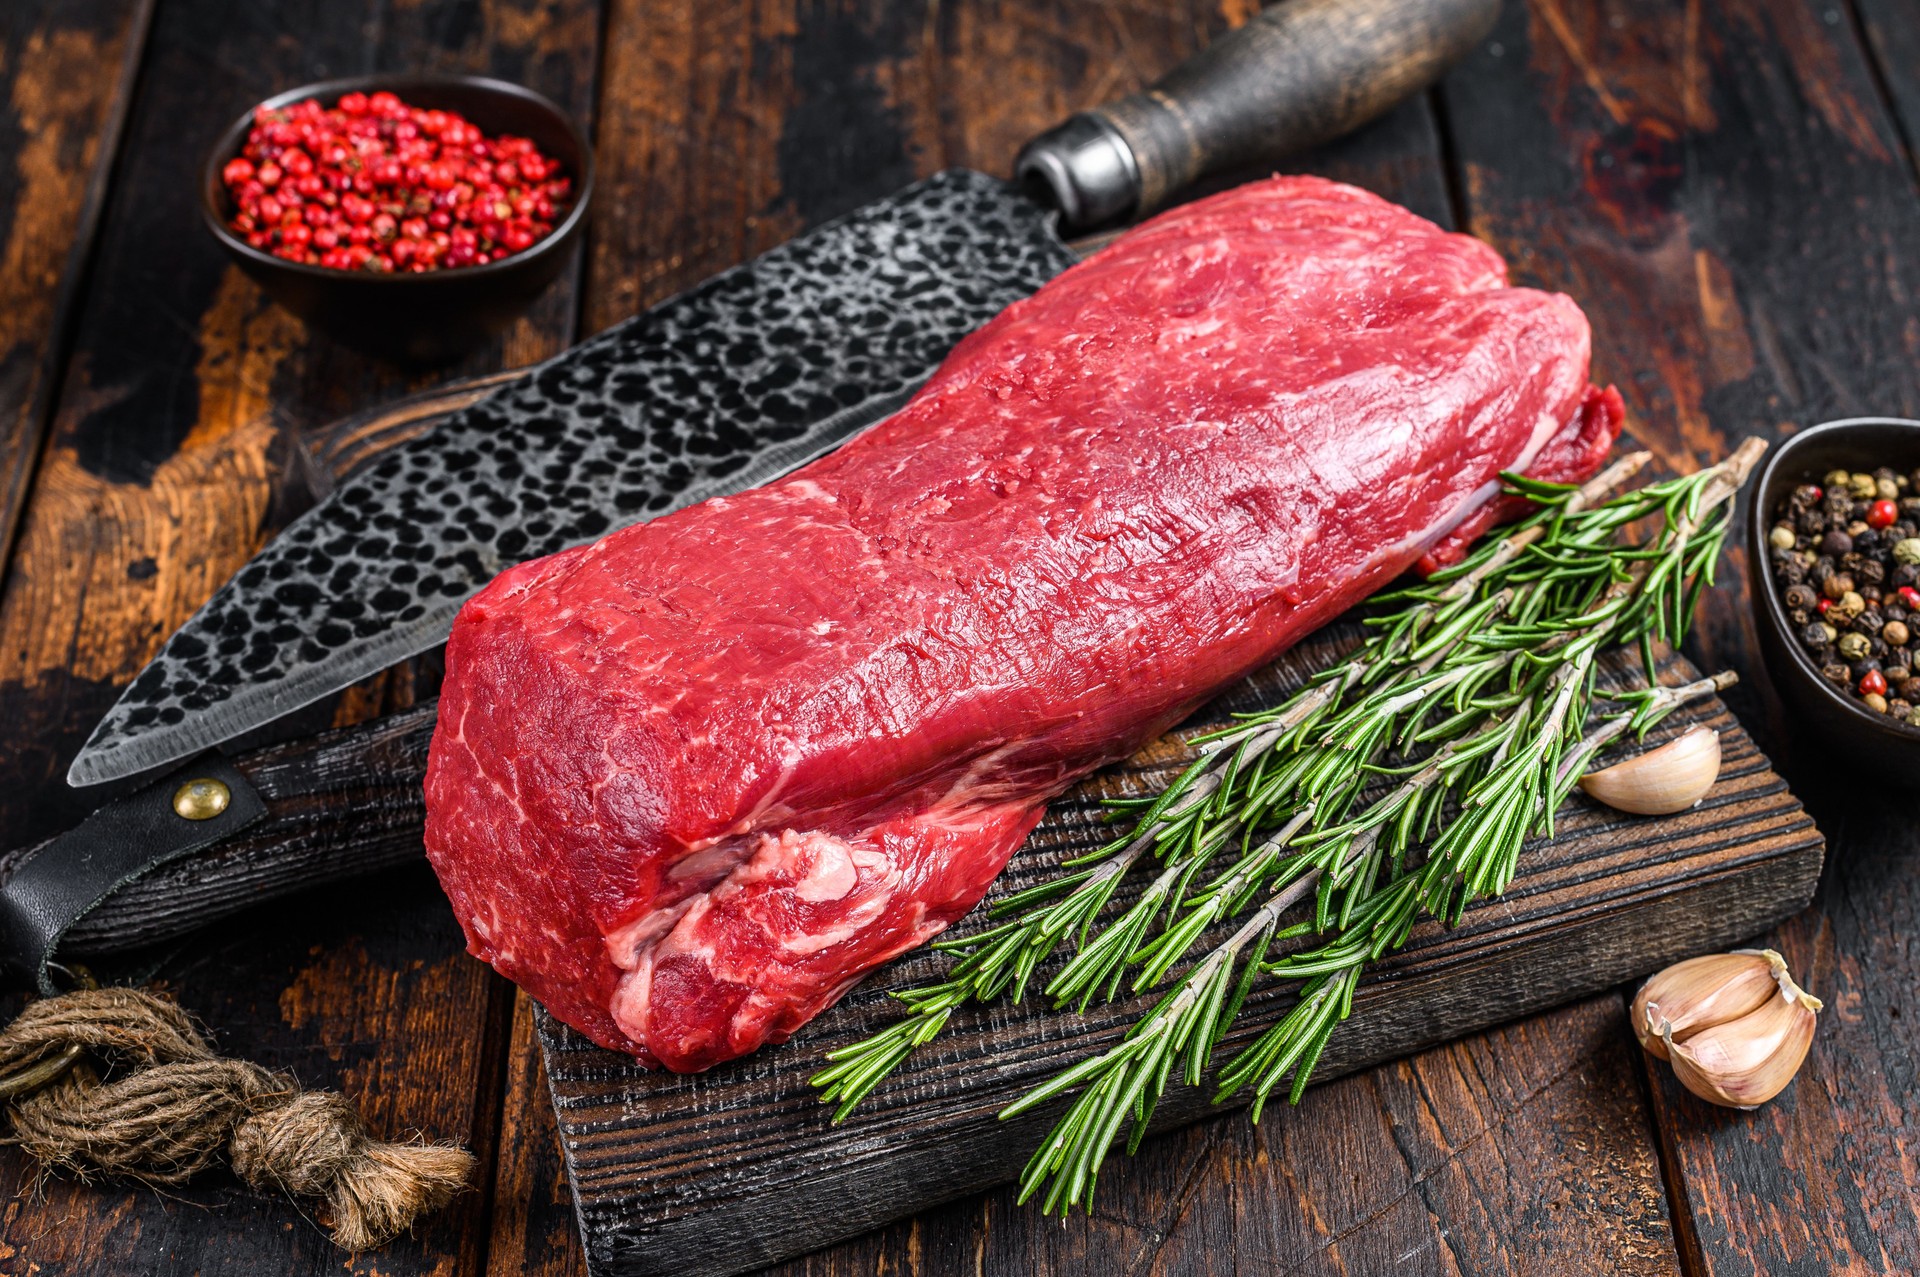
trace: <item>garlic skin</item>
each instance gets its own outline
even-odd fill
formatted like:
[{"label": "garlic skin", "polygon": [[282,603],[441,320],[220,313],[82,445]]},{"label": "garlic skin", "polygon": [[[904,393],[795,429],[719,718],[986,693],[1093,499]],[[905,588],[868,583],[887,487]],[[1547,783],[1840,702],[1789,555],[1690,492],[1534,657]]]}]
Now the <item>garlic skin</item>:
[{"label": "garlic skin", "polygon": [[1666,744],[1605,768],[1585,774],[1578,783],[1589,796],[1609,806],[1634,814],[1670,814],[1691,808],[1705,796],[1717,779],[1721,762],[1721,747],[1717,731],[1698,725]]},{"label": "garlic skin", "polygon": [[1783,957],[1772,951],[1744,951],[1700,956],[1669,966],[1645,982],[1634,998],[1630,1011],[1633,1028],[1641,1046],[1659,1059],[1668,1060],[1667,1037],[1684,1043],[1699,1029],[1743,1017],[1759,1009],[1778,989],[1775,972],[1787,970]]},{"label": "garlic skin", "polygon": [[1631,1012],[1635,1033],[1647,1051],[1669,1062],[1677,1078],[1688,1091],[1709,1103],[1748,1110],[1776,1096],[1790,1082],[1807,1056],[1823,1003],[1796,985],[1782,956],[1771,950],[1745,950],[1687,960],[1656,974],[1636,995]]}]

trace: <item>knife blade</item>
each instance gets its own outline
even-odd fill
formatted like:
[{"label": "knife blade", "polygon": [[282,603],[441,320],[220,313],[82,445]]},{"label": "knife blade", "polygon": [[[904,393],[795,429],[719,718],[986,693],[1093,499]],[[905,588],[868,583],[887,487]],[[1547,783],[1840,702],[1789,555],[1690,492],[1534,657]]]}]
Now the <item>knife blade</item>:
[{"label": "knife blade", "polygon": [[443,642],[460,605],[505,567],[600,537],[610,529],[773,480],[897,408],[959,338],[1072,262],[1045,209],[998,180],[956,170],[937,176],[789,242],[565,353],[354,474],[256,556],[171,638],[94,731],[68,775],[76,786],[119,778],[192,755]]},{"label": "knife blade", "polygon": [[1317,143],[1373,118],[1432,81],[1490,29],[1499,0],[1289,0],[1223,37],[1148,90],[1071,118],[1030,142],[1016,162],[1017,185],[961,169],[943,173],[816,229],[566,352],[353,475],[252,559],[171,637],[94,730],[67,773],[76,787],[138,775],[220,744],[443,642],[463,601],[510,565],[596,539],[608,531],[778,478],[896,410],[962,336],[1072,263],[1061,234],[1153,211],[1198,178]]}]

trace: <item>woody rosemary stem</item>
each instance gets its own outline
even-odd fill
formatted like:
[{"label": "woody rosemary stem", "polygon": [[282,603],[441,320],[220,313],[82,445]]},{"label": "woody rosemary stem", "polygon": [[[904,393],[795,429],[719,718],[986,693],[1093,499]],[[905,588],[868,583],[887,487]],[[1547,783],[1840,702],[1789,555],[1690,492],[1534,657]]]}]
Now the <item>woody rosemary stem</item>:
[{"label": "woody rosemary stem", "polygon": [[[814,1081],[840,1120],[968,1001],[1023,995],[1030,978],[1070,936],[1078,952],[1044,987],[1058,1007],[1149,989],[1182,963],[1210,927],[1239,918],[1231,956],[1203,955],[1142,1024],[1173,1006],[1204,1019],[1153,1030],[1148,1042],[1082,1063],[1008,1111],[1018,1112],[1087,1083],[1062,1123],[1098,1109],[1101,1120],[1051,1139],[1029,1168],[1028,1196],[1045,1184],[1049,1209],[1090,1200],[1093,1176],[1124,1119],[1103,1106],[1123,1094],[1141,1134],[1177,1056],[1194,1085],[1253,982],[1263,975],[1308,980],[1281,1047],[1262,1061],[1260,1098],[1289,1069],[1300,1085],[1349,1008],[1359,967],[1398,941],[1425,910],[1453,919],[1473,896],[1505,888],[1527,832],[1550,815],[1576,777],[1561,775],[1573,758],[1592,754],[1579,736],[1595,693],[1595,661],[1604,648],[1678,638],[1725,535],[1724,506],[1760,454],[1753,440],[1717,468],[1610,496],[1646,463],[1647,454],[1630,455],[1579,489],[1506,476],[1513,489],[1539,502],[1538,511],[1449,570],[1383,600],[1356,652],[1281,704],[1198,740],[1200,756],[1158,796],[1110,803],[1109,819],[1126,822],[1127,832],[1065,867],[1069,872],[999,902],[994,927],[935,946],[959,957],[947,981],[895,993],[910,1014],[883,1032],[834,1052]],[[1334,932],[1308,969],[1301,954],[1268,965],[1263,953],[1277,937]],[[1162,868],[1117,918],[1100,921],[1126,876],[1151,856]],[[1312,894],[1312,918],[1281,930],[1278,912]],[[1466,837],[1441,819],[1449,805],[1467,809]],[[1127,1086],[1093,1085],[1106,1068],[1129,1075]],[[1382,777],[1400,782],[1356,808]],[[1431,841],[1435,850],[1412,870],[1413,850]],[[1643,521],[1658,525],[1643,541],[1628,538]],[[1224,854],[1231,863],[1209,881],[1205,873]],[[1435,862],[1450,834],[1456,846]]]}]

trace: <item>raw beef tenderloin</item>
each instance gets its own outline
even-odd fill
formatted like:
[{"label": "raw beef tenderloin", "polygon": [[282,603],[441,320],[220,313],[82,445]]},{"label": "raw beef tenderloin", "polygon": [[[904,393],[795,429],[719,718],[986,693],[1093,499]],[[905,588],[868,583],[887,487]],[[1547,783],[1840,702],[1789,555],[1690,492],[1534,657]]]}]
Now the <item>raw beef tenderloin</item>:
[{"label": "raw beef tenderloin", "polygon": [[1619,429],[1618,399],[1588,394],[1588,324],[1569,298],[1507,286],[1495,252],[1362,191],[1314,178],[1272,178],[1155,218],[1000,315],[961,344],[907,408],[830,456],[770,486],[702,504],[504,573],[464,607],[453,629],[428,778],[427,849],[476,953],[596,1041],[680,1071],[699,1070],[787,1037],[876,965],[923,942],[969,911],[1062,788],[1135,748],[1429,554],[1458,553],[1447,534],[1482,515],[1506,467],[1567,479],[1591,472]]}]

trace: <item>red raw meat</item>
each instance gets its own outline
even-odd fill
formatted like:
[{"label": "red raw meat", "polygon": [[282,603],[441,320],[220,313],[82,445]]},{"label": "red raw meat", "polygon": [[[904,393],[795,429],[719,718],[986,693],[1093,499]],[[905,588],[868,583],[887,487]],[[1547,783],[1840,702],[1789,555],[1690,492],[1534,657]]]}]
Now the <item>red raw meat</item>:
[{"label": "red raw meat", "polygon": [[923,942],[972,908],[1059,791],[1138,746],[1411,566],[1489,503],[1500,471],[1552,459],[1554,478],[1589,471],[1620,424],[1604,399],[1586,411],[1589,330],[1569,298],[1506,286],[1498,254],[1362,191],[1312,178],[1274,178],[1160,216],[1006,311],[961,344],[908,408],[828,457],[771,486],[706,503],[506,572],[465,606],[454,628],[429,772],[427,848],[475,952],[593,1039],[679,1071],[698,1070],[787,1037],[877,964]]}]

